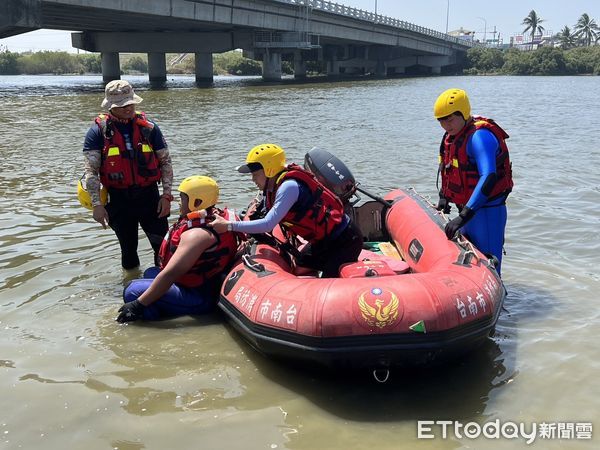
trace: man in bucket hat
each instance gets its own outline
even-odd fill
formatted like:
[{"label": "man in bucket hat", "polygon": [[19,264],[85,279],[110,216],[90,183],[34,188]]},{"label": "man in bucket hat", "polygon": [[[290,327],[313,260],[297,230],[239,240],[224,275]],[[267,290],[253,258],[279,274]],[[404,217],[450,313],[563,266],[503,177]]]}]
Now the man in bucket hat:
[{"label": "man in bucket hat", "polygon": [[[85,183],[93,210],[93,218],[105,228],[110,225],[120,242],[122,267],[127,270],[138,267],[140,263],[137,252],[138,242],[138,225],[142,227],[154,251],[156,261],[162,240],[168,229],[167,218],[170,212],[170,203],[173,199],[172,193],[173,171],[167,144],[158,126],[142,112],[136,112],[135,106],[142,102],[142,98],[135,94],[132,85],[124,80],[113,80],[106,85],[105,96],[101,106],[109,112],[98,115],[86,135],[83,149],[85,166]],[[101,183],[108,191],[108,203],[103,204],[100,194]],[[162,196],[158,187],[158,182],[162,182]]]}]

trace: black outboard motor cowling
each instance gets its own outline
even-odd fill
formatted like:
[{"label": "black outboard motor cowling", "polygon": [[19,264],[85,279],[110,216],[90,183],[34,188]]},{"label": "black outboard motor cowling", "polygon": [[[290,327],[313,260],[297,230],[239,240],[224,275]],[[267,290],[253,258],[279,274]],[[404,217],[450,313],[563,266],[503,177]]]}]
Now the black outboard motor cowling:
[{"label": "black outboard motor cowling", "polygon": [[339,197],[345,205],[349,203],[351,198],[356,192],[357,187],[354,177],[346,165],[335,156],[325,150],[314,147],[305,155],[304,162],[304,168],[314,174],[318,180]]}]

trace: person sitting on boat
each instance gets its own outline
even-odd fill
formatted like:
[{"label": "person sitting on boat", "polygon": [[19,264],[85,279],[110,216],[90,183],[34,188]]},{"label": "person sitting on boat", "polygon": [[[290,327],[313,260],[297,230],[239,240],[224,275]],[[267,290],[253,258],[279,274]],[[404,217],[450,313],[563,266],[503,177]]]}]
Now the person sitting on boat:
[{"label": "person sitting on boat", "polygon": [[297,265],[321,271],[323,277],[337,277],[341,265],[350,262],[356,262],[361,251],[363,240],[361,232],[344,212],[343,204],[337,196],[315,178],[312,173],[295,164],[286,165],[286,154],[280,146],[273,144],[261,144],[251,149],[246,158],[246,163],[236,169],[241,173],[251,173],[253,182],[262,190],[267,213],[262,219],[234,222],[218,216],[210,224],[218,233],[227,230],[251,234],[270,233],[278,223],[286,237],[298,236],[308,243],[302,248]]},{"label": "person sitting on boat", "polygon": [[196,315],[210,311],[216,300],[221,282],[221,275],[230,267],[236,254],[238,245],[237,234],[225,229],[220,233],[206,226],[206,220],[212,216],[221,217],[225,220],[234,219],[234,215],[226,209],[222,210],[215,206],[218,200],[219,190],[217,183],[211,177],[201,176],[192,176],[183,180],[179,187],[181,206],[181,214],[178,221],[170,228],[162,243],[159,253],[160,266],[147,269],[142,279],[132,281],[125,289],[123,295],[125,304],[119,309],[119,314],[116,320],[122,323],[141,319],[154,320],[185,315]]},{"label": "person sitting on boat", "polygon": [[508,150],[505,140],[510,136],[491,119],[479,116],[472,116],[470,103],[466,92],[461,89],[449,89],[442,93],[437,99],[434,105],[434,116],[445,131],[440,148],[438,177],[441,172],[442,185],[439,193],[440,197],[436,208],[447,213],[451,212],[449,202],[456,203],[460,214],[445,225],[445,232],[449,240],[460,230],[484,254],[493,255],[498,261],[497,270],[500,275],[505,229],[507,218],[506,200],[513,187],[511,164]]}]

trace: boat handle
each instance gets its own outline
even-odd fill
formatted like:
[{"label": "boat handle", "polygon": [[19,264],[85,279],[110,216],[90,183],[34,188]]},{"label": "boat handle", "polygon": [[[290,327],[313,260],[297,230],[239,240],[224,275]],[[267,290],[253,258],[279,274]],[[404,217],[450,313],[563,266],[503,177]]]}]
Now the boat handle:
[{"label": "boat handle", "polygon": [[251,270],[255,272],[263,272],[265,269],[264,265],[253,260],[251,256],[247,254],[243,254],[245,255],[242,255],[242,260],[245,266]]},{"label": "boat handle", "polygon": [[[390,373],[389,369],[374,369],[373,371],[373,375],[376,381],[380,383],[384,383],[388,381]],[[380,372],[382,376],[379,375]]]}]

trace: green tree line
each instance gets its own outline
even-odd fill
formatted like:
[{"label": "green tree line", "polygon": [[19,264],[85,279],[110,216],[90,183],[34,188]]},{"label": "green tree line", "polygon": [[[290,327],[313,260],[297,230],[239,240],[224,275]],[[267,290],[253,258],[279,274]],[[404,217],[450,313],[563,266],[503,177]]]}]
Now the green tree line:
[{"label": "green tree line", "polygon": [[[463,73],[470,74],[541,75],[578,75],[589,74],[600,75],[600,46],[595,45],[568,49],[544,47],[533,51],[524,51],[513,49],[504,50],[493,48],[474,47],[468,51]],[[75,55],[64,52],[13,53],[6,50],[0,52],[0,74],[8,75],[25,74],[68,74],[101,73],[100,55],[94,54],[83,54]],[[241,52],[234,51],[221,54],[214,54],[213,65],[215,75],[261,75],[261,63],[244,57]],[[145,55],[129,55],[121,61],[122,73],[147,73],[147,60]],[[177,73],[194,74],[194,59],[191,55],[178,64],[168,67],[168,73],[173,74]],[[291,63],[285,60],[282,64],[283,73],[293,74]],[[320,72],[319,64],[315,63],[308,67],[309,71]]]},{"label": "green tree line", "polygon": [[[600,75],[600,46],[596,45],[600,40],[600,28],[595,21],[587,13],[583,13],[572,27],[565,25],[563,29],[550,40],[551,46],[542,47],[532,51],[524,51],[513,48],[503,50],[496,48],[474,47],[468,51],[464,72],[468,74],[542,75],[576,75],[591,74]],[[543,23],[546,22],[534,9],[522,20],[523,32],[530,35],[532,46],[536,35],[540,37],[545,30]]]},{"label": "green tree line", "polygon": [[[99,54],[70,54],[66,52],[46,51],[31,53],[14,53],[0,47],[0,75],[37,74],[70,74],[101,73],[101,59]],[[262,71],[261,63],[244,57],[240,51],[231,51],[225,53],[213,55],[213,71],[215,75],[260,75]],[[140,54],[121,54],[121,74],[136,73],[147,73],[148,69],[147,56]],[[167,74],[193,74],[195,70],[193,53],[182,59],[178,64],[173,65],[167,64]],[[293,73],[290,62],[283,62],[282,67],[284,73]],[[167,55],[167,61],[169,61],[178,55]]]},{"label": "green tree line", "polygon": [[91,54],[73,55],[66,52],[45,51],[32,53],[14,53],[7,50],[0,49],[0,74],[6,75],[29,74],[41,74],[49,73],[53,74],[96,73],[101,73],[100,55]]},{"label": "green tree line", "polygon": [[544,47],[531,51],[523,51],[512,48],[505,50],[478,47],[470,49],[467,53],[467,59],[464,74],[493,74],[516,75],[585,75],[589,74],[600,75],[600,46],[591,46],[589,47],[581,47],[565,50],[561,48]]}]

